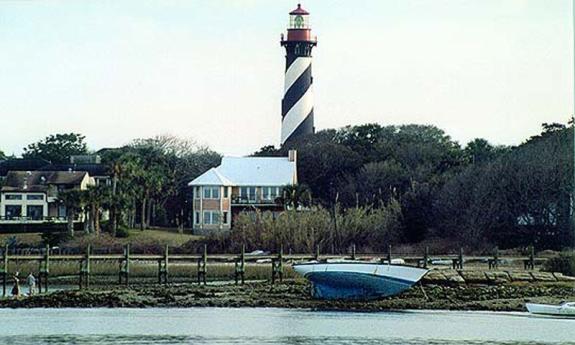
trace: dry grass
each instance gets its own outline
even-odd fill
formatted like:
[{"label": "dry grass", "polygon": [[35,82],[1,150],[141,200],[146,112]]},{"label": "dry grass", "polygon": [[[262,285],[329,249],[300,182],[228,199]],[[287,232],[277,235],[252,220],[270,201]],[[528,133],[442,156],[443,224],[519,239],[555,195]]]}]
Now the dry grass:
[{"label": "dry grass", "polygon": [[[235,269],[234,264],[218,263],[208,263],[207,268],[207,280],[229,280],[234,279],[234,275]],[[79,262],[75,261],[52,261],[50,264],[50,276],[55,277],[71,276],[78,275],[80,267]],[[187,262],[185,263],[171,263],[169,266],[169,277],[176,278],[195,280],[197,276],[197,263]],[[118,262],[112,261],[91,261],[91,275],[94,277],[117,277],[119,272],[119,266]],[[158,266],[156,262],[131,262],[130,267],[130,277],[137,278],[156,278],[158,274]],[[245,271],[245,280],[262,280],[271,279],[271,264],[246,264]],[[20,272],[20,276],[25,276],[31,272],[37,276],[39,266],[37,262],[23,261],[19,262],[15,261],[10,261],[8,269],[10,273]],[[284,278],[295,278],[296,274],[289,264],[284,264]]]},{"label": "dry grass", "polygon": [[41,233],[2,233],[0,236],[0,243],[2,246],[12,241],[15,239],[17,244],[27,246],[34,247],[41,246],[42,242]]}]

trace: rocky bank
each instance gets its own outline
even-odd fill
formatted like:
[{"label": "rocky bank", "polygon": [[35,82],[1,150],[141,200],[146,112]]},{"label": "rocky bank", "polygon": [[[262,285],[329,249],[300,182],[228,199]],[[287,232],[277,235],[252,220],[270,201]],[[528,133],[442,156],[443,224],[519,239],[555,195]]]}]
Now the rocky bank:
[{"label": "rocky bank", "polygon": [[268,282],[248,282],[244,285],[222,284],[217,285],[173,284],[164,286],[154,285],[138,285],[130,287],[96,287],[91,289],[62,291],[25,298],[0,300],[0,307],[18,308],[47,307],[53,308],[72,307],[90,308],[94,307],[270,307],[315,309],[319,310],[372,311],[414,309],[478,310],[499,311],[523,311],[526,302],[555,303],[565,300],[575,300],[574,278],[536,272],[525,272],[521,275],[497,272],[461,272],[447,270],[439,272],[433,271],[418,285],[400,295],[372,301],[325,301],[311,298],[309,284],[303,280],[288,281],[280,284],[272,285]]}]

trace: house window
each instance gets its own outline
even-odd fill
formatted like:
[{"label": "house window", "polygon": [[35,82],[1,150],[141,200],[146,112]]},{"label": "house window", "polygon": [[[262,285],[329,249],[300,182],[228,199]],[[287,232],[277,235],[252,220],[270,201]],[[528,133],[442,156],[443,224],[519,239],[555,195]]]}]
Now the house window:
[{"label": "house window", "polygon": [[203,187],[203,191],[204,191],[203,195],[204,199],[219,199],[220,196],[219,195],[220,188],[219,186],[217,187]]},{"label": "house window", "polygon": [[197,186],[198,187],[194,187],[194,198],[196,199],[200,199],[201,195],[201,187]]},{"label": "house window", "polygon": [[6,205],[5,208],[5,215],[7,219],[9,219],[21,217],[22,213],[22,206],[18,205]]},{"label": "house window", "polygon": [[195,224],[200,224],[200,220],[201,220],[200,216],[200,212],[197,212],[196,210],[195,215]]},{"label": "house window", "polygon": [[244,201],[256,201],[256,188],[254,187],[240,187],[240,199]]},{"label": "house window", "polygon": [[65,205],[59,205],[58,208],[58,216],[59,218],[63,218],[67,217],[67,210]]},{"label": "house window", "polygon": [[275,200],[279,195],[279,187],[262,187],[262,197],[264,200],[271,201]]},{"label": "house window", "polygon": [[5,196],[5,200],[22,200],[22,195],[20,194],[6,194]]},{"label": "house window", "polygon": [[228,213],[229,212],[225,211],[223,213],[223,218],[222,223],[224,224],[228,224]]},{"label": "house window", "polygon": [[40,205],[29,205],[31,206],[27,206],[27,218],[33,220],[42,220],[43,216],[43,211],[44,207]]},{"label": "house window", "polygon": [[203,215],[204,224],[213,225],[221,224],[220,223],[220,212],[218,211],[205,211],[204,210]]},{"label": "house window", "polygon": [[228,188],[230,188],[226,186],[224,187],[223,188],[223,198],[228,198]]},{"label": "house window", "polygon": [[40,201],[44,200],[44,198],[42,194],[30,194],[32,195],[27,195],[26,198],[28,200],[40,200]]}]

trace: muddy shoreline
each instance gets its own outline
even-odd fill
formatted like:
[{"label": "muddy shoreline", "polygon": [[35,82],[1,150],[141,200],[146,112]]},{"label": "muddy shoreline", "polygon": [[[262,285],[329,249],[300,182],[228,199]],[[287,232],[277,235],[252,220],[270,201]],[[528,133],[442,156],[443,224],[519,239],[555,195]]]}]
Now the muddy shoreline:
[{"label": "muddy shoreline", "polygon": [[294,280],[274,285],[267,282],[247,282],[243,285],[227,284],[223,285],[171,284],[166,286],[152,285],[137,285],[125,287],[96,286],[86,290],[74,290],[60,291],[29,297],[12,298],[0,300],[0,308],[71,308],[118,307],[144,308],[151,307],[181,308],[198,307],[267,307],[349,311],[373,311],[419,309],[506,311],[524,311],[525,302],[550,303],[558,303],[565,300],[575,300],[575,289],[571,282],[537,283],[515,283],[495,285],[444,285],[426,284],[418,285],[400,295],[371,301],[329,301],[313,299],[310,295],[310,288],[307,282],[300,280]]}]

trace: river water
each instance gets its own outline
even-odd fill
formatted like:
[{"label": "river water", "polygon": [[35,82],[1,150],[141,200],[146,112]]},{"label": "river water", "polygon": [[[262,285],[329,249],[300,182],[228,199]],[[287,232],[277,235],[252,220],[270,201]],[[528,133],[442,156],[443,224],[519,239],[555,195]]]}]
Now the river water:
[{"label": "river water", "polygon": [[456,312],[442,311],[416,311],[369,313],[332,312],[259,308],[225,309],[216,308],[165,309],[161,308],[139,309],[99,309],[0,309],[0,344],[48,344],[52,345],[63,344],[120,344],[275,344],[313,345],[320,344],[462,344],[478,345],[483,344],[575,344],[575,319],[555,319],[531,317],[524,313]]}]

